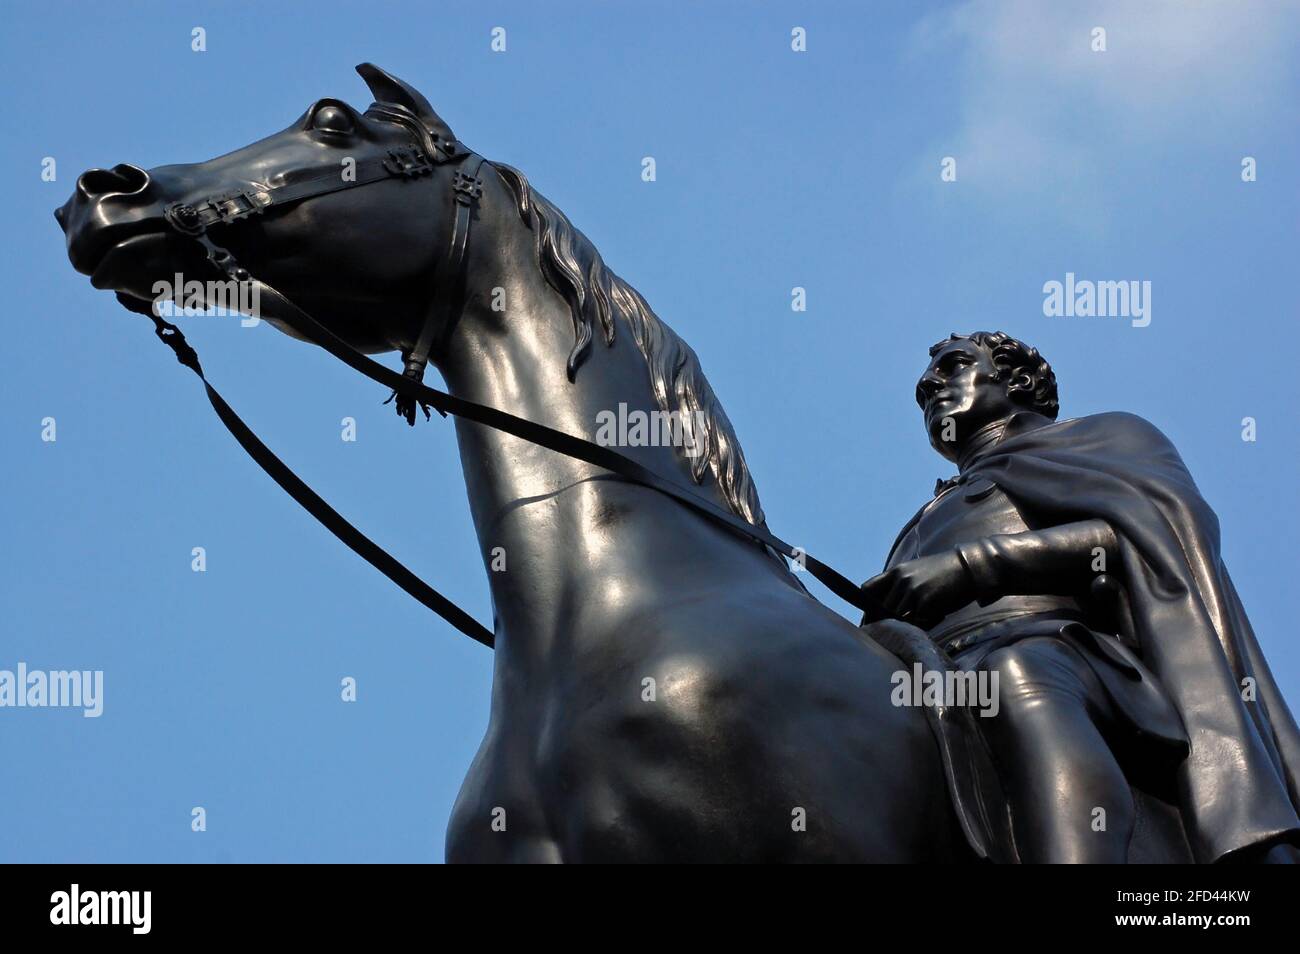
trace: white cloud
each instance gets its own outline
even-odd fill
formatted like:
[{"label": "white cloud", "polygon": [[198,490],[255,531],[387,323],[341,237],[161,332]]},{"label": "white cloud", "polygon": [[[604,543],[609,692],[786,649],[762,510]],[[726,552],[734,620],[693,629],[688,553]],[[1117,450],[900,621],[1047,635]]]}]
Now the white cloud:
[{"label": "white cloud", "polygon": [[[1103,170],[1136,149],[1156,160],[1209,143],[1241,143],[1241,155],[1248,155],[1261,130],[1285,121],[1294,122],[1300,42],[1300,4],[1276,2],[1124,2],[1105,0],[1083,4],[1022,0],[975,0],[928,15],[917,27],[909,50],[914,60],[955,62],[958,125],[937,137],[920,163],[932,179],[936,154],[957,156],[960,182],[991,199],[1029,200],[1082,226],[1101,224],[1108,212],[1094,203],[1081,208],[1077,197],[1090,195]],[[1106,52],[1092,50],[1093,27],[1106,29]]]}]

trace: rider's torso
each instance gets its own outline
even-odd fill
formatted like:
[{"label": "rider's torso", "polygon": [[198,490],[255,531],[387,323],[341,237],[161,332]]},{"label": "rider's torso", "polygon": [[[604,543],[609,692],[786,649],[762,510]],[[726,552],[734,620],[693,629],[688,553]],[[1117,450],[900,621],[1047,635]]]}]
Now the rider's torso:
[{"label": "rider's torso", "polygon": [[[1025,516],[1013,500],[993,482],[983,477],[975,477],[943,492],[925,507],[919,517],[899,541],[889,560],[888,568],[920,557],[950,551],[955,545],[995,534],[1012,534],[1041,528]],[[1069,618],[1077,618],[1080,613],[1079,603],[1070,597],[1053,595],[1007,595],[984,608],[973,602],[948,615],[931,633],[938,641],[947,635],[967,630],[984,621],[992,622],[1018,616],[1059,612]]]}]

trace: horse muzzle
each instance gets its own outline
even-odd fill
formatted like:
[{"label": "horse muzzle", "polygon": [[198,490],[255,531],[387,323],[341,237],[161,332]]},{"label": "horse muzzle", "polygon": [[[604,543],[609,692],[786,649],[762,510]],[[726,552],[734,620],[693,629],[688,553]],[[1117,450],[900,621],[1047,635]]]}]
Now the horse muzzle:
[{"label": "horse muzzle", "polygon": [[112,246],[132,236],[165,228],[161,207],[149,200],[152,182],[147,172],[134,166],[121,164],[109,169],[92,169],[79,176],[74,193],[64,205],[55,211],[55,217],[65,234],[69,258],[76,271],[91,275]]},{"label": "horse muzzle", "polygon": [[147,296],[154,276],[169,273],[178,256],[190,250],[179,243],[165,216],[166,200],[150,173],[126,163],[107,169],[92,169],[80,175],[71,198],[53,214],[65,234],[68,258],[76,271],[89,276],[95,288],[117,290]]}]

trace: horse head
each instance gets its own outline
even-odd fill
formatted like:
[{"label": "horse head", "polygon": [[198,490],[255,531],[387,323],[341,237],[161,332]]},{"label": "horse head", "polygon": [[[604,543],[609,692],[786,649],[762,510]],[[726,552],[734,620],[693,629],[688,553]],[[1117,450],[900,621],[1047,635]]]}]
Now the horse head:
[{"label": "horse head", "polygon": [[[352,347],[367,352],[411,349],[418,339],[433,298],[449,283],[435,269],[452,234],[457,213],[456,188],[466,151],[419,91],[371,64],[356,67],[377,101],[363,113],[333,97],[316,101],[287,129],[206,162],[160,166],[147,170],[128,164],[83,172],[70,199],[54,214],[65,233],[70,262],[97,286],[143,302],[159,299],[160,281],[170,288],[176,275],[202,282],[225,278],[195,237],[206,236],[232,255],[242,269],[233,277],[255,276],[301,306]],[[263,316],[289,334],[296,333],[272,314]]]}]

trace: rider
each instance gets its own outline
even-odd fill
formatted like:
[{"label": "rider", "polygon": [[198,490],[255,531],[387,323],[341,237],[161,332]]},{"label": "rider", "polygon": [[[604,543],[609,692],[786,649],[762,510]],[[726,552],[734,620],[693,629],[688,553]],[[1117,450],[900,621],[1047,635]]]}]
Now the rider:
[{"label": "rider", "polygon": [[902,530],[881,573],[862,587],[901,619],[922,626],[958,669],[996,672],[1001,693],[995,716],[976,719],[991,751],[1009,807],[1015,847],[1022,861],[1124,862],[1135,825],[1134,783],[1179,805],[1190,849],[1197,861],[1261,857],[1280,843],[1300,841],[1297,805],[1300,734],[1270,674],[1219,555],[1218,525],[1172,445],[1156,428],[1131,414],[1111,413],[1059,422],[1055,375],[1037,351],[1000,332],[979,332],[936,343],[916,393],[933,448],[958,467],[959,476],[937,483],[935,497]]}]

